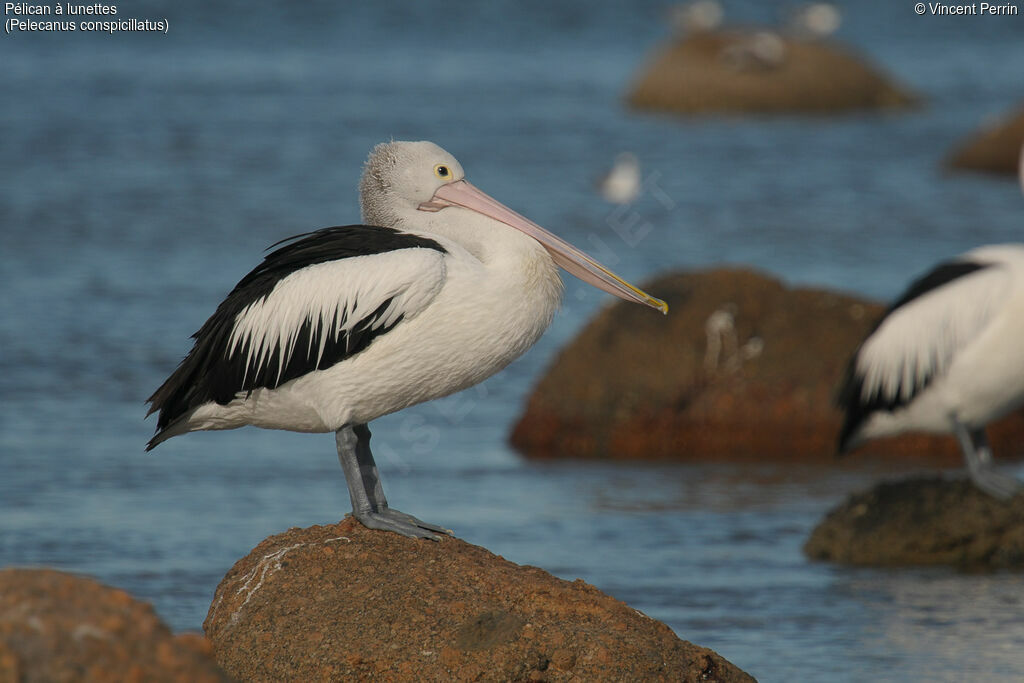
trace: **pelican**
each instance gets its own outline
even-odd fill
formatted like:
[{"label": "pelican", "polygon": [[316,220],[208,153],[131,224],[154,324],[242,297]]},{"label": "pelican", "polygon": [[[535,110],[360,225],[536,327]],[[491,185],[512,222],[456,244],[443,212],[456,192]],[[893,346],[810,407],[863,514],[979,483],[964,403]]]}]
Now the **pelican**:
[{"label": "pelican", "polygon": [[630,152],[621,152],[616,157],[614,165],[598,182],[599,190],[606,201],[616,204],[629,204],[636,200],[640,193],[642,184],[640,164],[636,156]]},{"label": "pelican", "polygon": [[436,144],[425,142],[386,142],[372,149],[361,176],[360,197],[364,224],[325,228],[280,241],[258,266],[242,278],[195,335],[192,350],[149,399],[149,414],[158,412],[156,432],[147,450],[174,436],[198,430],[234,429],[245,425],[302,432],[334,432],[338,456],[348,486],[354,517],[367,527],[435,541],[448,530],[389,507],[370,448],[370,420],[472,386],[497,372],[535,343],[551,322],[563,289],[558,267],[615,296],[667,312],[667,305],[625,281],[576,248],[488,196],[466,181],[461,163]]},{"label": "pelican", "polygon": [[938,266],[918,279],[895,301],[853,355],[838,401],[846,416],[839,437],[840,454],[852,449],[866,440],[911,431],[954,434],[959,441],[971,479],[978,488],[998,498],[1009,499],[1021,490],[1021,482],[993,470],[992,454],[985,435],[985,425],[1024,404],[1024,274],[1024,244],[982,246]]}]

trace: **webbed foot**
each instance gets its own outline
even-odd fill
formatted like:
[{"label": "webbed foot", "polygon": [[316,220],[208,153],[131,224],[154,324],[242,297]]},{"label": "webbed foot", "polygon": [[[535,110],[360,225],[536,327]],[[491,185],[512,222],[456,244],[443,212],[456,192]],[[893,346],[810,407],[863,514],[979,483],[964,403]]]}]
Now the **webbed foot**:
[{"label": "webbed foot", "polygon": [[423,538],[436,541],[441,540],[437,534],[454,535],[452,531],[443,527],[422,521],[415,517],[391,508],[385,508],[379,511],[353,512],[352,515],[367,528],[390,531],[412,538]]}]

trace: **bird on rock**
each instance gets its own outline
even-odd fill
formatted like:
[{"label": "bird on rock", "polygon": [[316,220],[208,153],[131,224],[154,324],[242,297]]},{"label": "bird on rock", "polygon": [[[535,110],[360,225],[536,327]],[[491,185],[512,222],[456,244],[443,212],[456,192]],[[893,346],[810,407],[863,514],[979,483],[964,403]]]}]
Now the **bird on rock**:
[{"label": "bird on rock", "polygon": [[339,459],[348,485],[354,517],[369,528],[388,530],[412,537],[433,538],[450,531],[389,507],[370,448],[370,420],[471,387],[494,374],[531,347],[548,327],[559,304],[563,288],[559,267],[617,297],[667,312],[667,304],[633,286],[567,242],[510,209],[467,182],[461,163],[432,142],[389,142],[374,147],[365,165],[360,185],[363,224],[326,228],[280,241],[258,266],[241,279],[194,336],[193,348],[165,382],[149,397],[149,414],[158,413],[157,429],[146,450],[172,437],[194,431],[231,429],[249,425],[302,432],[334,432]]}]

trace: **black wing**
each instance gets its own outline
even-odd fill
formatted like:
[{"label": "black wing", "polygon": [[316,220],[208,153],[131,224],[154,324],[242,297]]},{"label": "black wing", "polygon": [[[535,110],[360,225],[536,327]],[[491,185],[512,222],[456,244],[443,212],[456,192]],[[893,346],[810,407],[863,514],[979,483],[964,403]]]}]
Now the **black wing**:
[{"label": "black wing", "polygon": [[848,363],[843,383],[836,396],[836,404],[845,414],[838,440],[838,449],[841,454],[849,450],[854,436],[871,414],[879,411],[892,412],[908,404],[931,383],[934,375],[918,378],[914,387],[906,388],[900,385],[894,394],[887,395],[877,387],[865,398],[864,393],[865,376],[859,368],[859,357],[865,343],[891,315],[928,293],[987,267],[991,264],[962,260],[943,262],[913,282],[908,288],[886,311],[876,323],[865,339],[858,347]]},{"label": "black wing", "polygon": [[[352,257],[379,254],[400,249],[421,248],[445,252],[444,248],[433,240],[389,228],[359,225],[326,228],[286,239],[272,246],[277,248],[239,282],[200,329],[192,337],[195,341],[192,349],[166,381],[147,399],[150,406],[147,416],[158,411],[157,433],[147,446],[147,451],[159,443],[162,431],[200,405],[213,401],[225,405],[242,392],[250,392],[258,388],[274,388],[311,371],[325,369],[365,349],[378,336],[393,328],[401,320],[401,316],[386,325],[377,324],[391,302],[390,298],[338,336],[328,335],[321,350],[319,335],[313,344],[313,322],[308,320],[299,332],[291,354],[286,357],[282,368],[277,351],[269,353],[265,362],[254,368],[243,353],[228,354],[231,336],[238,315],[253,303],[266,298],[283,279],[305,267]],[[336,330],[346,326],[343,312],[332,328]]]}]

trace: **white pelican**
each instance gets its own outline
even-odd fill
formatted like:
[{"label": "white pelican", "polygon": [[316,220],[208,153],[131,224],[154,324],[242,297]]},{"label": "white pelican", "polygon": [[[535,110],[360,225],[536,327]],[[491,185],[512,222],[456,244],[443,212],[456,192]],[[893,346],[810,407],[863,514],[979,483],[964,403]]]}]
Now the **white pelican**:
[{"label": "white pelican", "polygon": [[599,190],[606,201],[617,204],[628,204],[634,202],[640,193],[642,184],[640,164],[636,156],[630,152],[622,152],[617,155],[613,167],[598,182]]},{"label": "white pelican", "polygon": [[985,425],[1024,404],[1024,293],[1024,243],[980,247],[940,265],[916,281],[891,307],[853,355],[838,401],[846,413],[839,438],[839,450],[844,453],[868,439],[913,431],[954,434],[960,442],[971,479],[982,490],[1003,500],[1014,496],[1022,487],[1016,479],[992,470],[992,455],[984,432]]},{"label": "white pelican", "polygon": [[285,240],[237,285],[196,334],[194,346],[175,371],[151,397],[149,414],[159,411],[157,429],[147,451],[170,437],[198,430],[231,429],[246,425],[303,432],[335,432],[338,456],[346,478],[355,518],[370,528],[390,530],[407,536],[437,539],[433,532],[451,533],[388,506],[370,448],[368,423],[377,417],[472,386],[503,368],[530,347],[550,324],[563,292],[558,266],[608,293],[667,312],[667,304],[632,286],[576,248],[489,197],[465,180],[462,167],[454,157],[431,142],[393,142],[377,145],[368,158],[359,187],[364,225],[326,228]]}]

